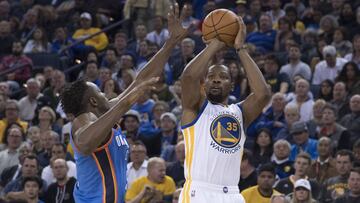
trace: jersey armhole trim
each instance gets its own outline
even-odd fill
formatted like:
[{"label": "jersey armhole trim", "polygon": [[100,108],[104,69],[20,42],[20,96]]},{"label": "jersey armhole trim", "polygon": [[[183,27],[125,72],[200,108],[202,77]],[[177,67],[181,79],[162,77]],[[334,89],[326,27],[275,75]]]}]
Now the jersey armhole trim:
[{"label": "jersey armhole trim", "polygon": [[[245,128],[245,120],[244,113],[242,105],[242,102],[236,104],[239,108],[241,112],[243,125],[243,128]],[[246,129],[243,130],[246,131]]]},{"label": "jersey armhole trim", "polygon": [[206,107],[208,103],[208,100],[205,100],[205,101],[200,109],[198,114],[196,118],[191,122],[185,125],[183,125],[182,124],[181,129],[185,129],[189,127],[190,127],[195,124],[202,114]]},{"label": "jersey armhole trim", "polygon": [[112,128],[111,136],[110,136],[108,141],[103,145],[95,149],[94,152],[97,152],[101,150],[107,148],[105,147],[109,147],[108,146],[111,142],[115,133],[114,131],[116,131]]}]

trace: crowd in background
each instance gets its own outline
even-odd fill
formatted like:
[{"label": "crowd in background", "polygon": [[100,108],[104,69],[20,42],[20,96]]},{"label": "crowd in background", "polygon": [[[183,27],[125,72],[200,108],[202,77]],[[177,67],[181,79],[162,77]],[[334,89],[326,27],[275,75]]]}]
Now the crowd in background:
[{"label": "crowd in background", "polygon": [[[180,127],[182,93],[190,90],[182,90],[179,79],[186,65],[205,47],[201,34],[201,24],[207,14],[216,8],[228,8],[243,18],[247,31],[246,41],[248,52],[260,68],[273,94],[271,101],[260,116],[246,129],[247,138],[241,166],[241,178],[239,188],[247,203],[276,201],[277,198],[292,202],[317,202],[321,203],[342,202],[360,202],[360,113],[360,1],[334,0],[178,0],[184,18],[182,24],[190,30],[189,35],[174,50],[165,67],[156,89],[143,95],[132,108],[119,122],[130,146],[126,202],[142,194],[143,201],[162,202],[177,202],[184,180],[185,147]],[[70,142],[72,116],[61,111],[60,96],[63,88],[67,83],[80,79],[95,83],[108,99],[116,97],[130,85],[137,74],[162,46],[169,36],[166,21],[167,11],[174,0],[110,0],[106,1],[84,0],[0,0],[0,201],[27,202],[74,202],[72,193],[76,180],[76,167]],[[226,64],[231,72],[234,87],[228,99],[229,103],[240,102],[252,92],[246,74],[234,50],[227,48],[215,55],[212,64]],[[118,26],[96,35],[101,30],[119,21],[123,22]],[[152,185],[153,190],[143,190],[146,184]],[[51,63],[53,59],[60,61],[58,65]],[[162,198],[171,195],[172,199]]]}]

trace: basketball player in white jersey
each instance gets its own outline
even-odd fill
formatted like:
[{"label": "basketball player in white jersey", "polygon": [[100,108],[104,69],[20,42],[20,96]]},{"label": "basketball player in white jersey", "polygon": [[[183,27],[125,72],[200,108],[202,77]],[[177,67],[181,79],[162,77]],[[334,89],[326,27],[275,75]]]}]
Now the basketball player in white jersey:
[{"label": "basketball player in white jersey", "polygon": [[[182,129],[184,136],[186,149],[185,172],[186,181],[180,197],[179,201],[183,203],[221,203],[234,202],[243,203],[245,202],[240,193],[237,185],[240,177],[240,168],[241,160],[245,139],[245,129],[261,112],[270,99],[270,91],[267,87],[266,83],[258,67],[248,54],[244,42],[246,34],[246,29],[242,19],[239,18],[240,29],[235,41],[234,46],[245,69],[252,91],[252,92],[244,101],[237,104],[227,105],[227,99],[232,89],[231,77],[229,68],[223,65],[214,65],[208,68],[208,63],[217,52],[224,48],[224,43],[214,39],[207,43],[207,47],[192,60],[186,67],[181,77],[183,113],[182,118]],[[204,86],[200,83],[205,79]]]}]

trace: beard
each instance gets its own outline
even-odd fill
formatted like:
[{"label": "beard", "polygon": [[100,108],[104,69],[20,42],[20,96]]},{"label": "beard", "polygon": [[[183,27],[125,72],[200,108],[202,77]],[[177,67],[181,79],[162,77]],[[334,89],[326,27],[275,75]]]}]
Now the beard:
[{"label": "beard", "polygon": [[22,52],[16,51],[14,51],[12,52],[14,56],[20,56]]},{"label": "beard", "polygon": [[225,100],[226,96],[225,98],[222,94],[216,94],[208,93],[207,96],[208,100],[214,103],[221,103]]}]

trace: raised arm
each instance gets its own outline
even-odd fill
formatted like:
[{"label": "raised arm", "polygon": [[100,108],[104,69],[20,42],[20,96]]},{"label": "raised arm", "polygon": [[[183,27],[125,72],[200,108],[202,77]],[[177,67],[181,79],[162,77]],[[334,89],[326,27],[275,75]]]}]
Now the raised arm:
[{"label": "raised arm", "polygon": [[158,78],[150,78],[152,79],[143,82],[131,89],[131,91],[116,102],[114,106],[99,118],[96,118],[94,114],[92,117],[91,114],[84,114],[84,117],[79,118],[78,121],[73,123],[73,127],[75,131],[74,136],[74,141],[79,151],[85,155],[89,155],[108,139],[111,132],[112,128],[137,100],[146,91],[154,88],[154,84],[158,81]]},{"label": "raised arm", "polygon": [[182,121],[182,125],[190,124],[196,117],[201,106],[205,99],[205,96],[201,89],[201,81],[204,80],[207,72],[209,63],[215,54],[217,52],[225,46],[225,44],[217,39],[212,39],[203,51],[197,55],[185,68],[182,74],[181,78],[182,96],[181,95],[183,111]]},{"label": "raised arm", "polygon": [[269,89],[261,72],[256,64],[247,52],[246,48],[244,46],[244,42],[246,35],[246,28],[243,21],[239,16],[239,23],[240,27],[239,32],[235,40],[234,47],[237,51],[239,57],[247,75],[247,77],[252,92],[241,104],[243,110],[245,126],[248,127],[251,123],[253,121],[259,116],[263,109],[268,103],[270,101],[271,93]]},{"label": "raised arm", "polygon": [[174,48],[182,39],[188,35],[188,28],[184,28],[181,24],[183,16],[179,16],[179,9],[178,4],[176,4],[170,8],[170,12],[168,14],[168,23],[169,37],[163,46],[151,59],[139,73],[132,84],[131,84],[127,90],[126,90],[111,102],[112,103],[125,95],[135,86],[141,82],[149,79],[153,77],[159,77],[163,72],[164,67],[168,60]]}]

